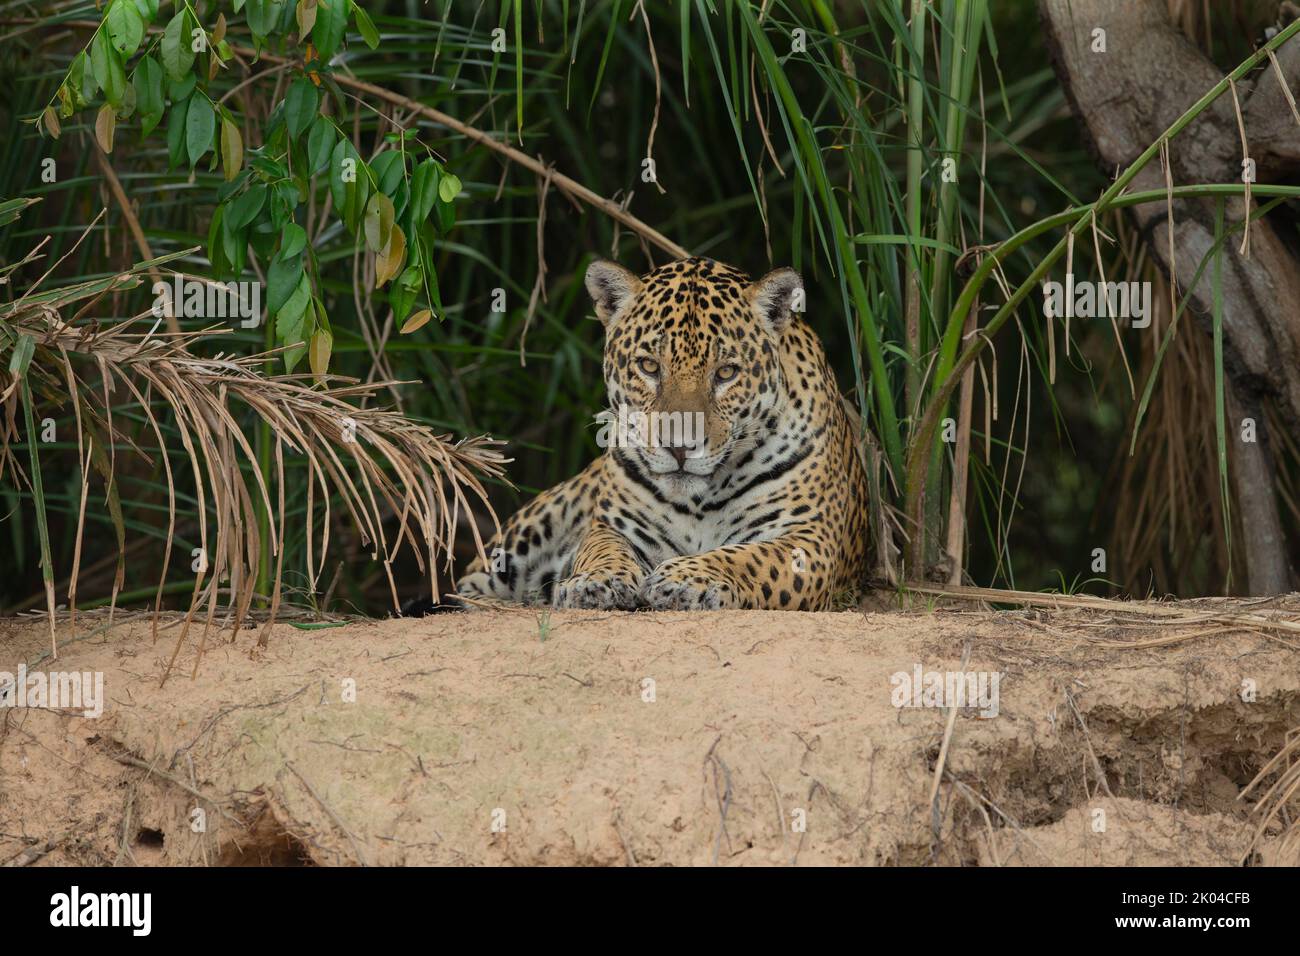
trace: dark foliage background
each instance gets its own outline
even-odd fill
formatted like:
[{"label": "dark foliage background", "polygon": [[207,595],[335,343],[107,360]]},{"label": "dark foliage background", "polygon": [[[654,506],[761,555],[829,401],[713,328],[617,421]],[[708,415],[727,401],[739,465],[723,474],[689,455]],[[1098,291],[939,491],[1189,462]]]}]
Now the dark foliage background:
[{"label": "dark foliage background", "polygon": [[[866,325],[877,330],[901,431],[909,420],[906,378],[929,373],[905,354],[907,236],[947,237],[923,247],[926,333],[932,345],[969,268],[938,252],[998,242],[1032,222],[1097,195],[1107,182],[1094,168],[1047,60],[1032,2],[936,3],[926,25],[920,180],[908,171],[907,24],[897,3],[645,3],[546,0],[513,4],[414,0],[363,4],[383,36],[373,52],[352,31],[339,70],[445,111],[612,199],[684,247],[758,273],[785,263],[802,270],[809,293],[808,313],[879,446],[888,445],[865,351]],[[592,416],[604,406],[600,335],[581,282],[593,254],[644,270],[668,257],[604,215],[549,188],[539,242],[539,176],[406,110],[346,97],[337,106],[361,156],[370,156],[399,125],[413,131],[464,183],[455,227],[436,242],[434,257],[445,315],[406,337],[389,327],[386,297],[369,297],[354,239],[315,206],[307,219],[334,336],[333,369],[352,376],[404,381],[384,397],[411,416],[464,436],[485,433],[510,440],[516,491],[499,484],[493,490],[499,514],[580,468],[597,453]],[[1048,350],[1036,303],[1001,335],[975,383],[966,580],[1025,588],[1091,589],[1196,593],[1222,591],[1227,563],[1211,502],[1217,493],[1204,413],[1184,392],[1158,390],[1156,401],[1178,402],[1179,415],[1152,415],[1139,442],[1143,466],[1124,472],[1133,402],[1110,325],[1077,323],[1069,358],[1057,341],[1055,386],[1048,383]],[[140,258],[94,156],[93,109],[64,120],[61,139],[42,137],[28,121],[48,104],[97,13],[92,3],[0,3],[0,197],[41,196],[20,222],[0,232],[0,261],[14,261],[48,234],[47,258],[13,280],[18,289],[69,248],[102,207],[109,214],[59,271],[69,276],[106,275]],[[142,140],[136,119],[120,122],[111,160],[155,255],[205,244],[221,173],[168,169],[164,131]],[[160,472],[135,462],[123,479],[132,552],[127,592],[150,593],[162,543]],[[42,599],[25,490],[2,488],[0,608],[32,607]],[[221,73],[210,86],[242,120],[250,149],[293,73],[250,62]],[[1183,499],[1176,526],[1138,541],[1119,501],[1169,466],[1172,447],[1184,479],[1169,492]],[[334,606],[380,612],[389,606],[387,583],[355,539],[341,529]],[[79,488],[75,444],[65,442],[45,485],[53,522],[56,570],[68,567]],[[1244,55],[1268,19],[1264,4],[1214,4],[1214,55],[1229,64]],[[82,595],[105,595],[114,535],[93,491]],[[1120,214],[1108,214],[1107,276],[1164,280],[1152,270]],[[872,309],[866,317],[845,286],[830,205],[838,209]],[[1206,350],[1190,341],[1166,373],[1173,385],[1207,373]],[[91,316],[108,322],[148,308],[147,290],[104,299]],[[1027,245],[1006,267],[1009,286],[1022,280],[1054,235]],[[264,333],[237,329],[200,350],[259,351]],[[941,161],[957,159],[956,203],[947,215],[939,199]],[[1122,342],[1135,376],[1150,363],[1150,342],[1129,332]],[[1100,576],[1088,569],[1095,546],[1126,557]],[[189,554],[195,527],[192,496],[175,546]],[[641,180],[651,132],[659,187]],[[58,182],[41,183],[39,158],[57,159]],[[286,568],[302,567],[302,542],[291,537]],[[203,249],[184,261],[186,272],[207,272]],[[919,231],[906,205],[909,189],[919,195]],[[542,259],[545,296],[529,308]],[[492,30],[499,27],[508,41],[505,54],[492,49]],[[765,59],[755,31],[767,37],[780,62]],[[122,412],[144,434],[144,416],[124,403]],[[229,9],[231,42],[249,41]],[[796,30],[804,30],[808,52],[790,54]],[[816,159],[798,141],[801,124],[814,139]],[[205,24],[215,20],[215,4],[195,5]],[[491,309],[497,289],[505,290],[505,312]],[[291,528],[306,503],[290,501]],[[415,589],[414,563],[398,572]],[[379,362],[367,341],[385,340]]]}]

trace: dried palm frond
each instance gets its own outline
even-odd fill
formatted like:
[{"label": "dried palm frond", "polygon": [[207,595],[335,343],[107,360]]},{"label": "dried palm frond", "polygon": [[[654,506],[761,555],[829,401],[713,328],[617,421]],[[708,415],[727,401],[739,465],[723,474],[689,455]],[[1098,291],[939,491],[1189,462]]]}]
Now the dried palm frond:
[{"label": "dried palm frond", "polygon": [[[193,476],[200,548],[189,610],[163,679],[169,674],[198,610],[207,606],[198,664],[216,613],[219,593],[229,593],[235,629],[243,623],[253,599],[263,548],[259,526],[265,524],[276,566],[264,642],[280,602],[285,537],[285,447],[306,459],[308,481],[291,492],[294,501],[307,500],[307,574],[313,593],[329,547],[331,499],[341,499],[363,542],[384,565],[396,605],[391,563],[406,540],[437,597],[436,564],[441,556],[450,568],[453,539],[462,514],[469,517],[472,496],[491,514],[482,478],[500,478],[505,460],[490,437],[453,440],[392,410],[357,404],[394,383],[305,375],[267,377],[263,366],[274,353],[201,357],[190,352],[190,341],[230,332],[227,327],[177,334],[159,330],[161,319],[152,311],[112,324],[82,318],[103,296],[139,286],[143,273],[186,253],[179,253],[135,265],[129,272],[37,293],[34,286],[16,300],[0,307],[0,478],[29,486],[37,509],[53,643],[54,596],[33,410],[40,399],[74,406],[82,492],[68,602],[75,616],[76,585],[91,465],[102,475],[121,552],[124,531],[115,478],[115,448],[124,442],[152,465],[151,457],[114,424],[114,405],[137,401],[156,440],[167,486],[167,535],[154,608],[155,633],[176,525],[176,478],[159,416],[168,410]],[[274,439],[274,470],[260,461],[231,408],[241,404],[268,424]],[[19,406],[25,418],[26,470],[15,453]],[[318,536],[312,526],[317,493],[326,513]],[[121,557],[112,591],[114,604],[125,574]],[[467,521],[480,554],[484,543],[473,520]],[[385,532],[385,516],[396,517],[396,531]],[[97,374],[98,382],[87,381],[87,368]]]}]

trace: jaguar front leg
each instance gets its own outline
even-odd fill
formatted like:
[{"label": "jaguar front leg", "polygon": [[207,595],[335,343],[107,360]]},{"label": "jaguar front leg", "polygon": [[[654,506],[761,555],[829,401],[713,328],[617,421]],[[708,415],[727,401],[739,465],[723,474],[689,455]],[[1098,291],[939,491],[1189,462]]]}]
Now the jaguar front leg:
[{"label": "jaguar front leg", "polygon": [[498,534],[486,544],[485,558],[476,558],[457,582],[457,594],[468,599],[528,604],[551,601],[554,584],[567,572],[573,554],[590,522],[592,493],[601,466],[598,460],[583,472],[544,492],[506,521]]},{"label": "jaguar front leg", "polygon": [[571,575],[557,585],[554,602],[556,607],[565,608],[614,609],[631,610],[637,606],[637,595],[646,571],[637,559],[629,542],[601,517],[594,519],[576,554]]},{"label": "jaguar front leg", "polygon": [[729,545],[695,555],[673,558],[659,565],[645,580],[640,591],[641,601],[652,609],[673,610],[766,609],[771,610],[818,610],[828,607],[836,584],[839,558],[820,542],[818,535],[805,531],[788,533],[768,542]]}]

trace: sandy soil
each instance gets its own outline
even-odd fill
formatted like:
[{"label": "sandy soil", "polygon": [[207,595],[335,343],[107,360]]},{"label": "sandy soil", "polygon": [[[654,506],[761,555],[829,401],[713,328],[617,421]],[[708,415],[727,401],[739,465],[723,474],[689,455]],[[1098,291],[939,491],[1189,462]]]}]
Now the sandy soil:
[{"label": "sandy soil", "polygon": [[[491,611],[303,630],[277,623],[262,650],[255,630],[214,635],[193,680],[195,632],[164,687],[159,681],[180,629],[166,621],[153,643],[148,621],[85,616],[62,635],[59,661],[39,660],[50,639],[39,620],[0,621],[0,669],[102,671],[107,702],[98,720],[49,709],[0,707],[0,860],[25,864],[788,864],[1093,865],[1296,863],[1271,826],[1251,850],[1258,815],[1237,795],[1300,723],[1300,641],[1204,626],[1185,638],[1080,612],[937,610],[905,612],[645,614]],[[988,697],[975,706],[895,706],[916,673],[962,671],[999,675],[995,717]]]}]

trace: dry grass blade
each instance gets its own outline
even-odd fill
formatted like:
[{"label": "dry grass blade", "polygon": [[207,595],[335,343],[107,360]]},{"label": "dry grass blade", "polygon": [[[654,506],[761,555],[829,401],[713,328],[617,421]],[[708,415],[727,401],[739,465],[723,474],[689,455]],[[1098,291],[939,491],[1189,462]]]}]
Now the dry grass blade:
[{"label": "dry grass blade", "polygon": [[1161,624],[1184,625],[1214,622],[1228,626],[1265,632],[1276,631],[1291,634],[1300,634],[1300,620],[1293,617],[1274,617],[1237,610],[1230,603],[1227,610],[1176,608],[1153,602],[1119,600],[1085,595],[1055,594],[978,587],[956,586],[941,587],[922,584],[908,584],[908,589],[919,593],[985,603],[1003,603],[1052,608],[1078,608],[1130,615],[1140,619],[1158,619]]}]

